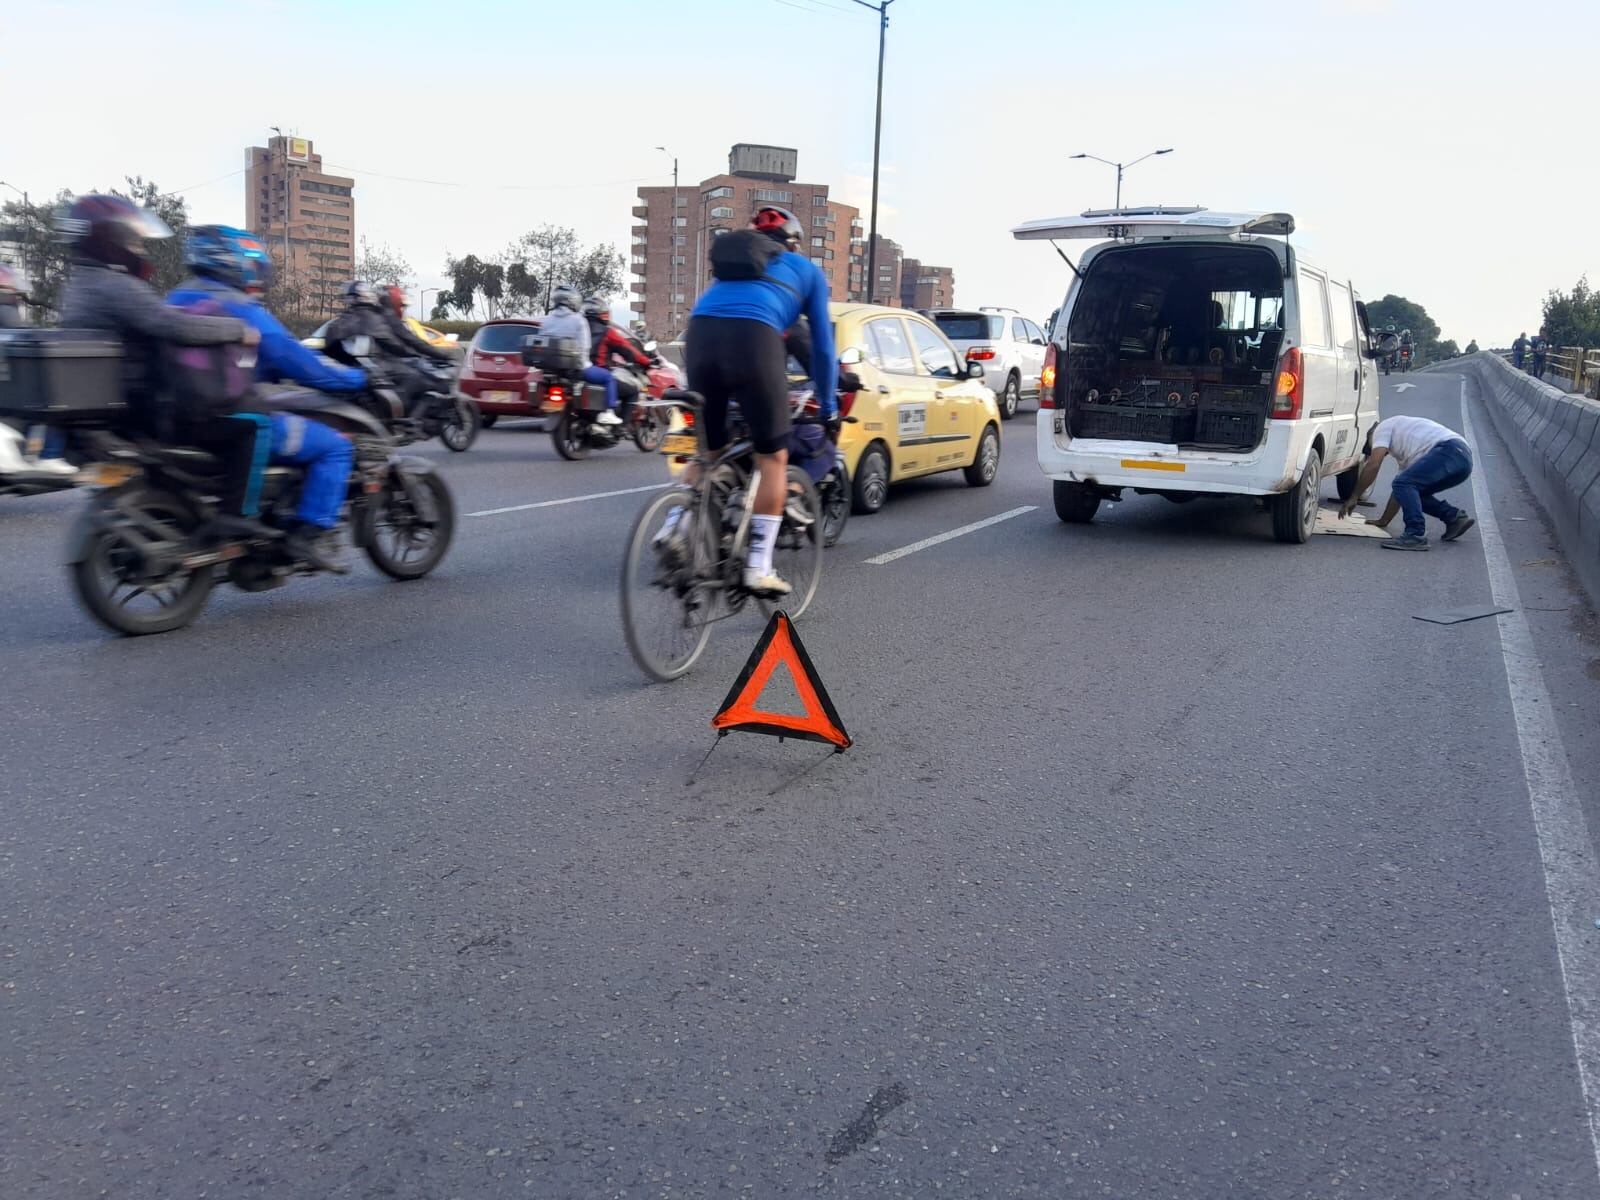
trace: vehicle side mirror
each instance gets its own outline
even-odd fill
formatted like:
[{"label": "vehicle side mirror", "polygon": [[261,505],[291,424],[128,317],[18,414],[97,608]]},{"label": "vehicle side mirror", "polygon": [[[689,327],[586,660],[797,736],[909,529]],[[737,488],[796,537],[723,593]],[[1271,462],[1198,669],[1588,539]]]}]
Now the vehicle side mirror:
[{"label": "vehicle side mirror", "polygon": [[972,379],[978,379],[983,377],[985,373],[985,369],[983,363],[975,360],[967,360],[965,374],[965,378]]},{"label": "vehicle side mirror", "polygon": [[1032,342],[1033,345],[1040,346],[1045,346],[1048,344],[1046,339],[1042,338],[1035,338]]},{"label": "vehicle side mirror", "polygon": [[855,366],[861,364],[864,360],[864,355],[859,347],[848,347],[839,356],[839,363],[844,366]]},{"label": "vehicle side mirror", "polygon": [[1392,334],[1385,334],[1377,339],[1375,346],[1370,347],[1367,353],[1368,358],[1379,358],[1396,352],[1400,345],[1399,336]]}]

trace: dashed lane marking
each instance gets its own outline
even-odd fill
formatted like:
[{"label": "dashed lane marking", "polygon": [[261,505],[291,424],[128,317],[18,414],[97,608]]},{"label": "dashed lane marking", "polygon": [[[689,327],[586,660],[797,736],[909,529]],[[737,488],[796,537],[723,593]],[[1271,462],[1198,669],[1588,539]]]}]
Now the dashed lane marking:
[{"label": "dashed lane marking", "polygon": [[464,515],[471,517],[480,517],[573,504],[588,501],[660,490],[672,485],[668,483],[659,483],[650,485],[530,503],[470,512]]},{"label": "dashed lane marking", "polygon": [[884,565],[925,549],[1037,510],[1037,506],[1028,505],[1016,508],[989,518],[966,525],[923,539],[900,548],[865,560],[869,565]]}]

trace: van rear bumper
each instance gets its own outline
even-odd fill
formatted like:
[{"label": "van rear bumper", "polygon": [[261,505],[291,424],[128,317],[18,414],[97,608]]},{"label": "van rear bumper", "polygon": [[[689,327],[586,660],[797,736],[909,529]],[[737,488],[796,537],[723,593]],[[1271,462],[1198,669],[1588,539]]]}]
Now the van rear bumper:
[{"label": "van rear bumper", "polygon": [[1093,484],[1105,487],[1263,496],[1289,491],[1301,476],[1315,431],[1305,422],[1269,422],[1265,442],[1244,454],[1187,449],[1154,443],[1059,437],[1054,429],[1059,410],[1043,410],[1037,415],[1037,450],[1040,469],[1050,479]]}]

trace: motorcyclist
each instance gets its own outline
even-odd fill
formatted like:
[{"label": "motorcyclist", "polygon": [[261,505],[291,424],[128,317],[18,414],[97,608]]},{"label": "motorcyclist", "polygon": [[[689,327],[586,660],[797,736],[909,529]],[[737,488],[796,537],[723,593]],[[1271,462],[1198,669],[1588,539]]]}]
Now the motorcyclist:
[{"label": "motorcyclist", "polygon": [[257,535],[269,532],[253,519],[256,513],[249,487],[254,461],[266,433],[257,417],[249,414],[223,414],[206,418],[178,412],[172,401],[164,360],[172,346],[255,345],[260,341],[256,328],[233,317],[192,314],[165,304],[150,283],[155,270],[145,242],[172,237],[172,230],[153,212],[117,195],[89,194],[74,201],[57,225],[70,250],[70,268],[62,291],[61,322],[64,327],[104,331],[120,338],[124,348],[124,389],[134,421],[147,434],[205,448],[221,459],[223,467],[219,512],[207,533]]},{"label": "motorcyclist", "polygon": [[[6,422],[8,428],[0,430],[0,476],[25,474],[68,477],[76,474],[76,468],[60,457],[61,443],[59,430],[47,430],[44,451],[36,460],[24,457],[24,436],[28,431],[22,423]],[[22,271],[0,261],[0,330],[25,328],[27,324],[20,307],[29,294],[29,281]]]},{"label": "motorcyclist", "polygon": [[[259,300],[271,280],[271,262],[259,240],[245,230],[210,224],[189,230],[185,247],[185,264],[192,275],[168,296],[168,303],[186,308],[209,299],[229,315],[250,324],[260,335],[255,377],[264,384],[291,383],[333,394],[355,395],[366,391],[370,383],[365,371],[335,364],[306,348]],[[332,427],[292,412],[272,411],[277,393],[259,388],[254,406],[263,410],[270,429],[271,461],[303,467],[304,478],[293,524],[285,531],[285,547],[294,557],[342,574],[344,568],[324,544],[325,535],[338,525],[353,458],[352,442]],[[251,484],[259,492],[259,472]]]},{"label": "motorcyclist", "polygon": [[434,345],[416,334],[405,321],[404,312],[406,303],[404,290],[395,284],[378,288],[380,312],[386,327],[394,340],[406,347],[409,353],[439,362],[452,363],[456,356],[449,351]]},{"label": "motorcyclist", "polygon": [[[591,363],[610,372],[616,358],[643,370],[648,370],[659,361],[636,347],[631,339],[611,324],[609,308],[597,297],[588,297],[583,302],[583,313],[589,327],[591,338]],[[639,387],[630,373],[625,371],[612,373],[619,401],[624,406],[638,399]]]},{"label": "motorcyclist", "polygon": [[590,357],[592,340],[589,325],[580,310],[581,299],[576,289],[568,285],[560,285],[552,290],[549,310],[539,321],[540,335],[567,338],[576,342],[581,356],[587,363],[582,372],[583,381],[605,388],[607,409],[596,418],[596,424],[615,426],[621,423],[615,411],[617,404],[617,387],[615,378],[610,371],[595,365]]}]

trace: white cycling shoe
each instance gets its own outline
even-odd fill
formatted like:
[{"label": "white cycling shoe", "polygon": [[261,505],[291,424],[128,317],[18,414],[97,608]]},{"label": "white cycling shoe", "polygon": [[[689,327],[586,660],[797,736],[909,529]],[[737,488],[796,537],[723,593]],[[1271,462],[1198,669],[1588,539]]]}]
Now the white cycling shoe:
[{"label": "white cycling shoe", "polygon": [[743,573],[743,585],[746,590],[755,596],[767,598],[776,598],[789,595],[792,589],[790,585],[775,573],[760,573],[754,569],[747,567]]},{"label": "white cycling shoe", "polygon": [[618,426],[622,424],[621,420],[614,411],[607,410],[600,413],[595,420],[595,424],[603,426]]}]

